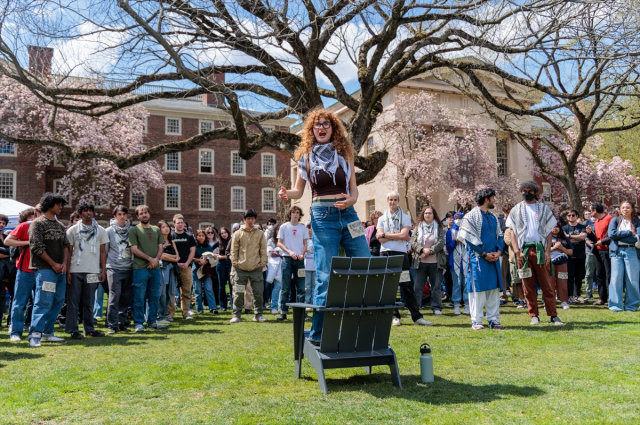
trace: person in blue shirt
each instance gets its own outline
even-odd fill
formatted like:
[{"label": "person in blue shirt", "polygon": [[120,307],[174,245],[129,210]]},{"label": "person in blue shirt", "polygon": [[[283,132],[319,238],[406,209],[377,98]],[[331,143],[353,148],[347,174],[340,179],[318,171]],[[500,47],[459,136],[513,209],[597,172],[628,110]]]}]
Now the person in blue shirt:
[{"label": "person in blue shirt", "polygon": [[502,288],[500,257],[503,250],[503,236],[499,224],[498,217],[490,210],[495,208],[495,191],[489,188],[479,190],[475,197],[477,206],[463,218],[458,235],[458,240],[463,240],[466,245],[464,260],[464,267],[466,278],[466,287],[468,294],[472,324],[474,330],[485,329],[482,324],[483,316],[483,309],[486,309],[486,315],[489,326],[493,329],[505,329],[499,322],[500,315],[499,311],[500,295]]}]

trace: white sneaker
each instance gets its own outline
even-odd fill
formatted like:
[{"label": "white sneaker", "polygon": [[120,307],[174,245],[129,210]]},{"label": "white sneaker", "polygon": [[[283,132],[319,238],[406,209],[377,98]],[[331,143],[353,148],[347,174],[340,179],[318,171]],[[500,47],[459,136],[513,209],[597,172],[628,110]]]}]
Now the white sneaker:
[{"label": "white sneaker", "polygon": [[52,334],[43,334],[41,340],[41,342],[62,342],[66,341],[62,338],[58,337],[56,337],[53,332]]},{"label": "white sneaker", "polygon": [[440,315],[442,314],[441,310],[435,310],[433,311],[434,315]]},{"label": "white sneaker", "polygon": [[401,325],[401,321],[400,318],[393,318],[392,322],[392,326],[399,326]]},{"label": "white sneaker", "polygon": [[144,332],[144,326],[142,325],[136,325],[135,328],[135,332],[139,333],[140,332]]},{"label": "white sneaker", "polygon": [[10,337],[10,341],[16,343],[14,342],[19,342],[21,341],[21,337],[18,335],[14,335]]},{"label": "white sneaker", "polygon": [[276,309],[271,309],[271,314],[274,315],[278,315],[278,310]]},{"label": "white sneaker", "polygon": [[191,315],[187,315],[187,316],[183,318],[186,320],[194,320],[194,317]]},{"label": "white sneaker", "polygon": [[187,314],[189,315],[187,316],[193,316],[197,313],[192,310],[189,310]]},{"label": "white sneaker", "polygon": [[566,310],[570,309],[570,307],[568,303],[566,302],[562,302],[561,304],[562,308]]},{"label": "white sneaker", "polygon": [[414,322],[415,325],[422,326],[433,326],[433,323],[424,319],[425,318],[421,318]]},{"label": "white sneaker", "polygon": [[41,334],[39,333],[34,333],[30,336],[29,341],[29,346],[32,347],[39,347],[42,345],[40,344],[41,338]]},{"label": "white sneaker", "polygon": [[539,317],[533,316],[530,323],[532,325],[539,325],[540,323]]},{"label": "white sneaker", "polygon": [[468,315],[470,314],[469,306],[467,306],[465,305],[464,309],[463,314]]},{"label": "white sneaker", "polygon": [[169,326],[171,322],[168,321],[163,319],[164,320],[157,320],[157,323],[162,325],[165,326]]},{"label": "white sneaker", "polygon": [[235,323],[240,323],[241,321],[241,319],[237,317],[233,317],[230,321],[230,323],[234,324]]},{"label": "white sneaker", "polygon": [[460,307],[459,305],[455,305],[454,308],[454,315],[459,315],[461,314]]}]

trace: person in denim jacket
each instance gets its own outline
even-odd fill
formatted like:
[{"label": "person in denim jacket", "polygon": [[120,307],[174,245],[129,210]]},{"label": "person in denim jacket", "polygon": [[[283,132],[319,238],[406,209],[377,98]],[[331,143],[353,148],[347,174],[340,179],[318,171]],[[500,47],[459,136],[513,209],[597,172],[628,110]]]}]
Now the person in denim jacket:
[{"label": "person in denim jacket", "polygon": [[[609,310],[616,312],[624,310],[631,311],[637,311],[640,304],[640,290],[639,286],[640,270],[639,252],[640,240],[640,221],[636,216],[635,205],[629,201],[623,201],[620,206],[620,216],[615,217],[609,222],[608,235],[610,239],[609,254],[611,261],[611,277],[609,285]],[[623,287],[625,287],[625,295],[623,304]]]}]

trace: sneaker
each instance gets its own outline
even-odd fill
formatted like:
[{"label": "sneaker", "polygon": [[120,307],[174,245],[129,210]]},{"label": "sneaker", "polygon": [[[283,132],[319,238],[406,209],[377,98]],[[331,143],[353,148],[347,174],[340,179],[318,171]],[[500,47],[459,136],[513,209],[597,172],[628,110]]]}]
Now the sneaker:
[{"label": "sneaker", "polygon": [[518,305],[517,308],[523,309],[528,307],[527,306],[527,305],[525,300],[521,300]]},{"label": "sneaker", "polygon": [[222,312],[226,311],[226,308],[224,307],[219,307],[218,310]]},{"label": "sneaker", "polygon": [[192,310],[189,310],[187,314],[189,316],[195,316],[193,315],[198,314]]},{"label": "sneaker", "polygon": [[540,320],[539,317],[535,316],[531,318],[530,326],[531,325],[538,325],[540,324]]},{"label": "sneaker", "polygon": [[464,309],[463,314],[468,315],[470,314],[469,306],[465,306]]},{"label": "sneaker", "polygon": [[570,306],[571,305],[577,304],[577,302],[573,297],[569,297],[567,302]]},{"label": "sneaker", "polygon": [[425,318],[420,318],[414,322],[415,325],[422,326],[433,326],[433,323],[424,319]]},{"label": "sneaker", "polygon": [[562,308],[566,310],[570,309],[570,307],[568,303],[566,302],[562,302],[561,305]]},{"label": "sneaker", "polygon": [[278,314],[278,310],[276,309],[271,309],[271,313],[272,315],[276,315]]},{"label": "sneaker", "polygon": [[400,318],[393,318],[392,322],[392,326],[399,326],[401,325],[401,321]]},{"label": "sneaker", "polygon": [[10,341],[16,343],[21,341],[21,337],[18,335],[13,335],[10,337]]},{"label": "sneaker", "polygon": [[500,300],[499,305],[502,306],[506,305],[507,302],[505,301],[501,301]]},{"label": "sneaker", "polygon": [[511,291],[509,290],[506,291],[506,296],[509,297],[511,296]]},{"label": "sneaker", "polygon": [[64,338],[56,337],[53,332],[52,334],[43,334],[41,338],[41,342],[63,342],[65,341]]},{"label": "sneaker", "polygon": [[441,310],[436,309],[436,310],[433,311],[433,314],[436,315],[442,315],[442,314]]},{"label": "sneaker", "polygon": [[217,315],[218,314],[218,310],[210,310],[210,313],[214,315]]},{"label": "sneaker", "polygon": [[188,315],[182,318],[185,320],[194,320],[194,317],[192,315]]},{"label": "sneaker", "polygon": [[312,321],[312,317],[307,314],[305,314],[305,321]]},{"label": "sneaker", "polygon": [[257,322],[262,323],[267,322],[267,319],[261,315],[257,315],[253,317],[253,322]]},{"label": "sneaker", "polygon": [[154,323],[150,326],[153,329],[160,330],[168,328],[162,324],[158,322]]},{"label": "sneaker", "polygon": [[565,324],[556,316],[555,316],[551,318],[551,323],[557,326],[562,326]]},{"label": "sneaker", "polygon": [[71,336],[72,339],[79,340],[84,339],[84,336],[77,331],[76,331],[72,333]]},{"label": "sneaker", "polygon": [[174,318],[172,317],[166,317],[165,320],[169,322],[173,322],[174,320]]},{"label": "sneaker", "polygon": [[110,327],[107,333],[107,335],[115,335],[117,333],[117,329],[111,328]]},{"label": "sneaker", "polygon": [[593,305],[602,306],[606,304],[601,300],[599,300],[595,302],[594,301]]},{"label": "sneaker", "polygon": [[472,325],[472,329],[475,330],[483,330],[484,328],[485,327],[481,324],[483,323],[473,322]]},{"label": "sneaker", "polygon": [[461,314],[460,307],[459,305],[455,305],[454,308],[454,315],[459,315]]},{"label": "sneaker", "polygon": [[238,317],[233,317],[230,321],[230,323],[240,323],[241,321],[242,320]]},{"label": "sneaker", "polygon": [[126,326],[123,325],[118,327],[117,332],[123,332],[127,333],[131,331],[127,326]]},{"label": "sneaker", "polygon": [[276,319],[276,320],[280,322],[286,320],[287,320],[287,315],[283,313]]},{"label": "sneaker", "polygon": [[309,343],[314,346],[319,347],[320,345],[320,341],[319,341],[308,339]]},{"label": "sneaker", "polygon": [[581,304],[583,304],[588,300],[581,296],[579,296],[576,301]]},{"label": "sneaker", "polygon": [[493,321],[489,321],[489,326],[491,329],[495,329],[500,330],[504,329],[504,326],[500,324],[501,323],[497,320],[491,320]]},{"label": "sneaker", "polygon": [[85,334],[86,336],[97,337],[104,337],[105,335],[103,332],[97,331],[94,330],[94,331],[86,333]]},{"label": "sneaker", "polygon": [[537,295],[542,295],[542,292],[539,288],[537,291]]},{"label": "sneaker", "polygon": [[33,333],[29,339],[29,346],[32,347],[39,347],[42,345],[40,344],[41,338],[41,334],[39,333]]},{"label": "sneaker", "polygon": [[167,326],[169,326],[171,322],[168,321],[164,319],[160,319],[162,320],[157,320],[157,323],[166,327]]},{"label": "sneaker", "polygon": [[137,333],[144,332],[144,330],[145,330],[143,325],[136,325],[135,328],[135,332]]}]

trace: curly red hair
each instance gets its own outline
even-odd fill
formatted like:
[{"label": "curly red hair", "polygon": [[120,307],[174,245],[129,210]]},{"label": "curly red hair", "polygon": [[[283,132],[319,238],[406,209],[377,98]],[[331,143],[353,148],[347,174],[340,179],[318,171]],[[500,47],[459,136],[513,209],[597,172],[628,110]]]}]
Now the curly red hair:
[{"label": "curly red hair", "polygon": [[313,145],[316,141],[313,130],[315,122],[320,118],[324,118],[331,122],[332,130],[331,142],[338,152],[344,157],[346,161],[353,161],[355,156],[354,151],[354,146],[347,137],[345,128],[341,120],[333,113],[324,109],[319,109],[309,113],[303,125],[302,138],[301,142],[295,153],[295,160],[299,159],[302,155],[307,154],[311,151]]}]

